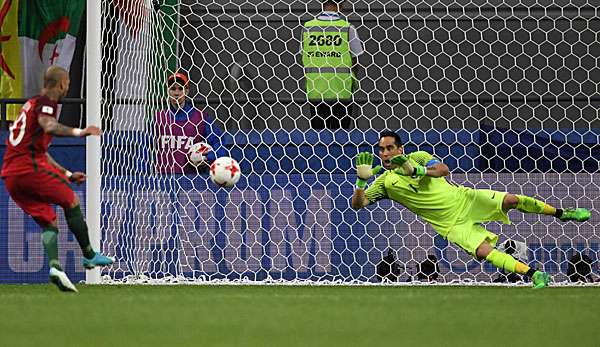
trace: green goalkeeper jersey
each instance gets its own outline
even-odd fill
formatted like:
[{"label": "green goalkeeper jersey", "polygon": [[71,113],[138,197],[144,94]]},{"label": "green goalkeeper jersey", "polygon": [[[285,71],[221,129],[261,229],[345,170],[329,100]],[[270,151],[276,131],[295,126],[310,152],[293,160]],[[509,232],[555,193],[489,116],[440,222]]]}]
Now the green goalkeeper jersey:
[{"label": "green goalkeeper jersey", "polygon": [[[400,203],[433,226],[437,232],[445,236],[466,206],[467,202],[465,195],[468,188],[451,184],[443,177],[432,177],[428,176],[418,177],[410,177],[397,174],[392,170],[388,170],[377,178],[365,191],[365,195],[370,203],[387,198]],[[422,150],[408,154],[410,163],[426,166],[434,157],[429,153]]]}]

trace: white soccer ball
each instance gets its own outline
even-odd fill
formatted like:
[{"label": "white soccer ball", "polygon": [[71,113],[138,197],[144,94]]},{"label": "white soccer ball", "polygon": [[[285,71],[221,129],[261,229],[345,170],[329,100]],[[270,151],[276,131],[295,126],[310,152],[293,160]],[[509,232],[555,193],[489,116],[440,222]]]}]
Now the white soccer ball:
[{"label": "white soccer ball", "polygon": [[187,156],[190,163],[196,166],[208,165],[207,161],[206,154],[213,150],[212,146],[204,142],[200,142],[192,145],[188,150]]},{"label": "white soccer ball", "polygon": [[241,176],[241,171],[239,165],[235,159],[228,157],[220,157],[213,162],[210,167],[210,177],[213,183],[219,186],[229,188],[236,184],[239,180]]}]

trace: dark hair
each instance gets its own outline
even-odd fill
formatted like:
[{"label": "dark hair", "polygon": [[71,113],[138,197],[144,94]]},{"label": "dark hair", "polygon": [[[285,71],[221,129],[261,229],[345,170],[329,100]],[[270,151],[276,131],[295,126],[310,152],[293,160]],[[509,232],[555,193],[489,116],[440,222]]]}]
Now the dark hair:
[{"label": "dark hair", "polygon": [[335,5],[337,6],[342,4],[343,2],[344,4],[344,0],[324,0],[323,3],[323,5],[324,7],[330,5]]},{"label": "dark hair", "polygon": [[391,131],[382,131],[379,136],[379,140],[380,140],[385,137],[392,137],[396,140],[395,141],[396,146],[400,146],[403,145],[401,137],[396,133]]}]

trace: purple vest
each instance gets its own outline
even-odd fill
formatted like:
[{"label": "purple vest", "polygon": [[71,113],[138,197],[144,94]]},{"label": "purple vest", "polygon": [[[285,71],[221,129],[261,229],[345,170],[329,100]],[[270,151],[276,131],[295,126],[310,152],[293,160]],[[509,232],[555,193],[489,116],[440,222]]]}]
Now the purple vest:
[{"label": "purple vest", "polygon": [[193,108],[189,114],[188,119],[180,121],[175,121],[175,116],[170,110],[162,110],[157,113],[156,118],[156,128],[159,141],[158,146],[158,154],[156,166],[158,172],[164,174],[197,173],[196,168],[187,160],[187,153],[190,146],[195,143],[200,142],[205,142],[205,125],[203,112]]}]

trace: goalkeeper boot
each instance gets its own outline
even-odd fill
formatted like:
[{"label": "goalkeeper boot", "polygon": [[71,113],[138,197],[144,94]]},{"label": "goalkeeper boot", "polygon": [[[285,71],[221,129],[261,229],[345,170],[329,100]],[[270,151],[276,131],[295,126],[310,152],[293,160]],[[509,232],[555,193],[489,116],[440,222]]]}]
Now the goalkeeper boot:
[{"label": "goalkeeper boot", "polygon": [[105,256],[98,252],[96,252],[93,258],[89,259],[85,257],[83,257],[82,262],[83,267],[87,269],[93,269],[94,267],[110,265],[114,263],[114,259]]},{"label": "goalkeeper boot", "polygon": [[51,267],[49,273],[50,281],[58,287],[60,291],[71,292],[79,292],[68,277],[65,272],[59,270],[53,267]]},{"label": "goalkeeper boot", "polygon": [[536,289],[543,288],[548,286],[550,281],[550,277],[547,273],[539,271],[537,271],[533,274],[532,278],[533,282],[533,288]]},{"label": "goalkeeper boot", "polygon": [[560,218],[561,221],[572,221],[583,222],[588,220],[591,216],[591,212],[588,210],[584,208],[566,208],[568,209],[564,209],[562,214]]}]

